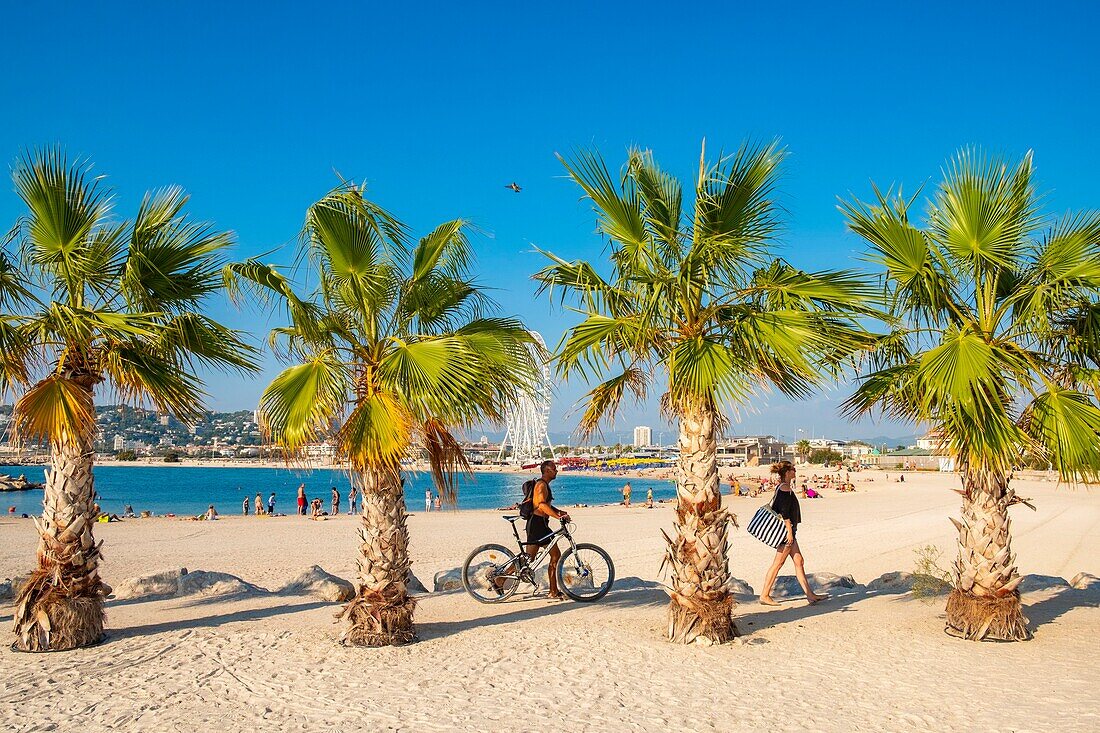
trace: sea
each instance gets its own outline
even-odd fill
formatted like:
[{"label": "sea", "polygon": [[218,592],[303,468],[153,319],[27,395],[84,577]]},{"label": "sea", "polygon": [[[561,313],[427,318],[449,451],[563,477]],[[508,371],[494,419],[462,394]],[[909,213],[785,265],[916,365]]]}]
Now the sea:
[{"label": "sea", "polygon": [[[148,510],[156,514],[197,515],[213,504],[220,514],[240,514],[245,496],[253,503],[257,492],[261,493],[265,507],[271,491],[276,493],[276,513],[292,514],[296,512],[297,487],[304,482],[309,499],[321,498],[326,512],[330,508],[332,486],[340,490],[343,513],[347,511],[347,497],[350,486],[348,475],[339,469],[297,470],[293,469],[183,466],[98,466],[94,468],[95,483],[101,507],[105,512],[121,514],[128,503],[137,512]],[[459,478],[457,510],[496,509],[516,503],[521,499],[523,482],[536,474],[478,471],[472,476]],[[621,476],[584,476],[562,471],[552,485],[556,505],[565,507],[581,504],[597,505],[620,502],[622,486],[628,479]],[[40,515],[42,508],[42,490],[0,493],[0,516],[10,516],[9,508],[15,506],[15,515]],[[410,511],[423,511],[425,490],[433,485],[429,474],[409,471],[406,475],[406,502]],[[644,501],[647,488],[653,488],[655,500],[675,498],[675,487],[671,481],[631,479],[634,502]],[[45,466],[0,466],[0,472],[15,476],[22,474],[30,481],[43,483]]]}]

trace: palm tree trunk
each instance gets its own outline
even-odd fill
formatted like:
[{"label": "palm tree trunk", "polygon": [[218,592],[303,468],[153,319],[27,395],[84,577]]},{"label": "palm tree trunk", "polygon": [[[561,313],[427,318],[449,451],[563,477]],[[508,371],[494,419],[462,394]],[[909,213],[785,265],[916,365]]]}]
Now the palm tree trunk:
[{"label": "palm tree trunk", "polygon": [[732,599],[728,588],[729,576],[727,553],[729,514],[722,508],[716,459],[715,408],[705,405],[692,405],[681,413],[679,442],[680,452],[677,489],[676,534],[674,539],[667,537],[666,561],[671,569],[672,590],[670,597],[668,636],[671,641],[682,643],[723,643],[738,635],[732,619]]},{"label": "palm tree trunk", "polygon": [[[93,441],[95,426],[94,421],[85,426],[79,435],[59,441],[53,448],[51,468],[46,475],[43,516],[34,522],[40,534],[36,568],[19,590],[15,603],[14,628],[17,648],[27,651],[56,651],[76,648],[96,643],[102,636],[104,624],[104,598],[111,590],[98,576],[101,543],[95,543],[92,530],[96,519],[93,471]],[[87,391],[87,410],[94,416],[91,387]]]},{"label": "palm tree trunk", "polygon": [[959,555],[955,565],[955,586],[947,602],[947,631],[968,639],[1026,640],[1031,638],[1027,619],[1023,616],[1018,588],[1022,578],[1018,575],[1012,550],[1008,509],[1015,495],[1004,475],[990,471],[964,471],[964,498],[961,521],[952,520],[959,532]]},{"label": "palm tree trunk", "polygon": [[345,643],[360,646],[380,646],[408,643],[415,638],[414,616],[415,600],[408,596],[407,581],[410,566],[404,495],[399,469],[389,470],[367,468],[357,477],[361,487],[362,513],[359,531],[360,547],[358,589],[356,597],[348,603],[341,615],[347,624],[344,634]]}]

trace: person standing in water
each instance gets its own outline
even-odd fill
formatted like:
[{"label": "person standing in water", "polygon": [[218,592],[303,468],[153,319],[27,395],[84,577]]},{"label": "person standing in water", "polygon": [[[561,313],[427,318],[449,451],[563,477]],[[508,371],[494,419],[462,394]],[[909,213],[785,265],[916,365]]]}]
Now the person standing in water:
[{"label": "person standing in water", "polygon": [[264,515],[264,507],[262,497],[260,492],[257,492],[255,499],[255,512],[256,516],[260,516]]},{"label": "person standing in water", "polygon": [[630,507],[631,503],[632,487],[628,481],[623,487],[622,492],[624,498],[623,503],[626,507]]},{"label": "person standing in water", "polygon": [[431,512],[433,500],[431,488],[427,488],[425,494],[425,512]]},{"label": "person standing in water", "polygon": [[246,495],[243,500],[242,509],[244,517],[249,515],[249,508],[250,504],[249,497]]},{"label": "person standing in water", "polygon": [[276,496],[275,492],[272,492],[269,497],[268,502],[268,514],[273,517],[275,513],[275,508]]},{"label": "person standing in water", "polygon": [[306,516],[306,508],[307,504],[305,487],[304,483],[298,487],[297,494],[297,498],[298,514],[302,516]]},{"label": "person standing in water", "polygon": [[797,528],[801,520],[800,509],[797,496],[792,487],[797,471],[790,461],[782,461],[772,465],[771,472],[778,476],[778,486],[772,504],[772,509],[784,519],[787,532],[787,541],[778,547],[775,557],[766,575],[760,599],[761,605],[776,606],[781,605],[771,598],[771,592],[779,572],[788,557],[793,558],[797,580],[805,592],[808,602],[812,605],[826,599],[828,595],[818,595],[811,588],[805,573],[803,557],[796,538]]},{"label": "person standing in water", "polygon": [[357,513],[358,487],[353,483],[350,488],[348,497],[349,503],[349,509],[348,514],[353,515]]},{"label": "person standing in water", "polygon": [[340,501],[341,497],[340,493],[336,487],[332,487],[332,499],[330,515],[335,516],[339,514]]}]

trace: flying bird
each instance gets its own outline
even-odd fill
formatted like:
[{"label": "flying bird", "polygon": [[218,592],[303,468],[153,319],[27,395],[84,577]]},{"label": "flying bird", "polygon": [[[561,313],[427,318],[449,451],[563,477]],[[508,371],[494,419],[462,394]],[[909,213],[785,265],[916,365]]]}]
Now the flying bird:
[{"label": "flying bird", "polygon": [[506,187],[517,193],[521,192],[522,188],[517,183],[513,181],[513,182],[505,186]]}]

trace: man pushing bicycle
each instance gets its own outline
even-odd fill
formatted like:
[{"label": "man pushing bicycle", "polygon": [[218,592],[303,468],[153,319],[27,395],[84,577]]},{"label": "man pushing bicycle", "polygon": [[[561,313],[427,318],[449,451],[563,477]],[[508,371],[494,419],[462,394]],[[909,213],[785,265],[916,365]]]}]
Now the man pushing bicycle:
[{"label": "man pushing bicycle", "polygon": [[[569,514],[552,506],[553,494],[549,484],[557,477],[557,468],[554,460],[545,460],[540,465],[541,477],[535,482],[530,499],[530,515],[527,521],[527,543],[524,548],[529,557],[534,560],[540,548],[549,544],[552,533],[549,526],[549,519],[556,519],[568,522],[570,518]],[[564,600],[557,584],[557,566],[562,554],[555,542],[549,552],[549,570],[548,575],[550,587],[549,600]]]}]

